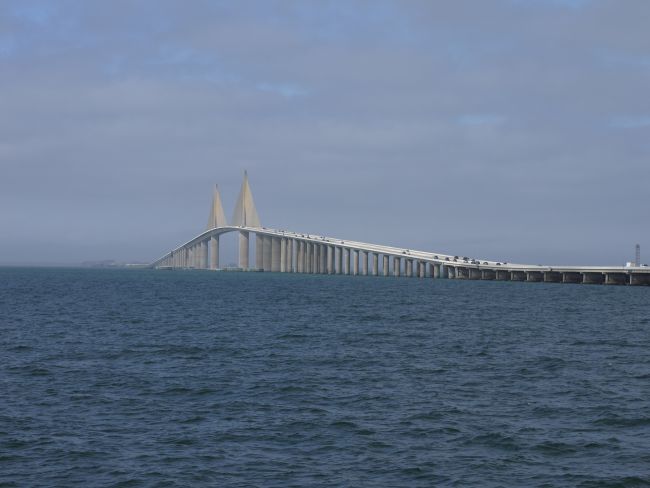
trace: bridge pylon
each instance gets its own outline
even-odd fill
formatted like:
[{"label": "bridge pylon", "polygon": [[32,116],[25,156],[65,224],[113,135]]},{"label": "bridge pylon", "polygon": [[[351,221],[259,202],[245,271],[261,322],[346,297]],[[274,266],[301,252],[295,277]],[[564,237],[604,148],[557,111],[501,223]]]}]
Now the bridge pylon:
[{"label": "bridge pylon", "polygon": [[[261,227],[259,216],[253,198],[248,178],[247,171],[244,171],[244,177],[239,195],[235,206],[235,210],[231,221],[233,226],[248,227]],[[249,266],[249,231],[240,231],[239,242],[239,267],[246,270]]]}]

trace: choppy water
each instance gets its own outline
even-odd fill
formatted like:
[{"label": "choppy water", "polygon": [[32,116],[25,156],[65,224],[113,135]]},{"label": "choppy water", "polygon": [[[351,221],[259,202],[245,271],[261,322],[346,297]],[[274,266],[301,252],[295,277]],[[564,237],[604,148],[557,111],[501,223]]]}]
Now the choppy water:
[{"label": "choppy water", "polygon": [[0,486],[351,486],[647,486],[650,481],[650,292],[649,288],[378,278],[229,273],[60,269],[0,269]]}]

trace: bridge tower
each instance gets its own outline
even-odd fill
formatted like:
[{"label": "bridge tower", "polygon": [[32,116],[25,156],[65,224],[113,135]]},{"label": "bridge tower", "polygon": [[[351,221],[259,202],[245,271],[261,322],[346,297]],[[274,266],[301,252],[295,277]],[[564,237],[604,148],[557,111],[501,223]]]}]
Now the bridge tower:
[{"label": "bridge tower", "polygon": [[[213,198],[207,225],[205,230],[209,230],[218,227],[227,226],[227,223],[217,184],[214,186]],[[210,269],[218,269],[219,265],[219,235],[213,235],[210,239]]]},{"label": "bridge tower", "polygon": [[[232,222],[232,226],[249,227],[261,227],[259,216],[256,209],[249,183],[247,173],[245,170],[244,177],[233,215]],[[240,231],[239,242],[239,266],[243,269],[249,269],[249,231]]]},{"label": "bridge tower", "polygon": [[218,185],[215,185],[213,195],[212,205],[210,211],[208,222],[206,228],[208,230],[219,227],[227,226],[227,222],[224,211],[221,199],[219,190],[218,189]]}]

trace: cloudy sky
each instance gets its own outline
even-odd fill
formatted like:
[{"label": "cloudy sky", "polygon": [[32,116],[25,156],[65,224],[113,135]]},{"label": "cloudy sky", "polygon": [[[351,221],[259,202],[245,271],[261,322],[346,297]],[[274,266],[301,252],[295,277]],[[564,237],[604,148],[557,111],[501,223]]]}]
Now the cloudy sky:
[{"label": "cloudy sky", "polygon": [[650,2],[646,0],[252,1],[162,0],[60,1],[0,0],[0,263],[70,263],[94,259],[151,260],[205,228],[214,183],[219,183],[228,216],[232,212],[244,168],[248,173],[263,225],[344,238],[516,262],[555,264],[622,264],[631,258],[637,241],[650,258]]}]

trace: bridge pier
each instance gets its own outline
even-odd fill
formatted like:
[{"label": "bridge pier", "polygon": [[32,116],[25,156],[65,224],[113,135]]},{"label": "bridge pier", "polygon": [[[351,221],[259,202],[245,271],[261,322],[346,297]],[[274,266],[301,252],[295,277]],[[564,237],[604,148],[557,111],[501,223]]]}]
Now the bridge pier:
[{"label": "bridge pier", "polygon": [[587,284],[602,284],[604,281],[604,277],[602,273],[598,272],[585,272],[583,273],[582,274],[582,283]]},{"label": "bridge pier", "polygon": [[526,273],[523,271],[511,271],[510,273],[511,281],[526,281],[527,277],[526,278]]},{"label": "bridge pier", "polygon": [[280,243],[280,272],[285,273],[287,270],[287,239],[285,238],[281,238]]},{"label": "bridge pier", "polygon": [[311,274],[315,273],[315,254],[316,252],[314,244],[311,242],[307,242],[308,261],[307,265],[308,269],[308,273]]},{"label": "bridge pier", "polygon": [[510,281],[511,277],[510,272],[506,270],[497,270],[495,274],[497,275],[495,277],[497,281]]},{"label": "bridge pier", "polygon": [[239,246],[239,267],[243,269],[249,269],[249,231],[240,231]]},{"label": "bridge pier", "polygon": [[481,280],[482,278],[482,274],[480,269],[474,268],[469,268],[468,271],[468,276],[470,280]]},{"label": "bridge pier", "polygon": [[256,253],[255,260],[257,269],[263,269],[263,256],[264,242],[265,236],[258,233],[255,237],[255,255]]},{"label": "bridge pier", "polygon": [[336,267],[336,274],[340,274],[339,275],[343,273],[343,257],[344,251],[342,247],[337,247],[337,253],[336,260],[337,264]]},{"label": "bridge pier", "polygon": [[353,256],[352,257],[352,275],[355,276],[358,274],[359,264],[359,251],[355,249],[355,250],[352,251]]},{"label": "bridge pier", "polygon": [[362,270],[361,274],[366,277],[368,274],[369,255],[369,251],[362,251],[361,261],[362,263]]},{"label": "bridge pier", "polygon": [[531,282],[542,282],[544,277],[543,272],[537,271],[526,271],[526,281]]},{"label": "bridge pier", "polygon": [[287,239],[286,252],[286,271],[290,273],[294,272],[293,265],[293,260],[294,252],[293,254],[294,239],[289,238]]},{"label": "bridge pier", "polygon": [[558,283],[562,281],[562,275],[560,272],[552,271],[547,271],[543,272],[543,274],[544,279],[542,280],[545,282],[551,282]]},{"label": "bridge pier", "polygon": [[214,270],[218,269],[219,265],[219,236],[213,235],[210,240],[210,269]]},{"label": "bridge pier", "polygon": [[481,279],[484,280],[495,280],[496,278],[496,274],[495,270],[486,269],[482,269],[484,270],[481,270]]},{"label": "bridge pier", "polygon": [[401,272],[401,261],[399,257],[395,256],[393,258],[393,274],[395,277],[399,277]]},{"label": "bridge pier", "polygon": [[577,272],[563,272],[562,275],[562,283],[581,283],[583,282],[583,278],[581,273]]},{"label": "bridge pier", "polygon": [[324,244],[319,244],[320,249],[319,253],[320,257],[320,261],[319,272],[322,274],[326,274],[328,273],[327,266],[327,246]]},{"label": "bridge pier", "polygon": [[302,273],[303,251],[303,242],[299,240],[297,240],[296,255],[296,273]]},{"label": "bridge pier", "polygon": [[271,272],[280,272],[280,253],[281,249],[280,238],[273,236],[271,239]]},{"label": "bridge pier", "polygon": [[605,273],[605,284],[610,285],[624,285],[628,284],[629,280],[627,273]]},{"label": "bridge pier", "polygon": [[405,258],[405,273],[406,277],[412,277],[412,260],[408,259]]},{"label": "bridge pier", "polygon": [[265,236],[263,242],[263,270],[266,272],[270,272],[272,268],[272,236]]},{"label": "bridge pier", "polygon": [[374,276],[378,276],[379,270],[379,257],[378,253],[374,252],[373,253],[372,272],[373,277]]},{"label": "bridge pier", "polygon": [[629,284],[632,285],[636,286],[643,285],[650,285],[650,274],[643,274],[631,273],[629,276]]}]

